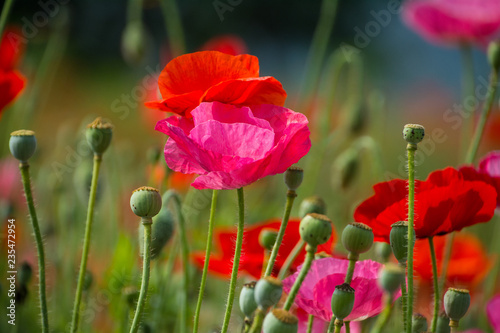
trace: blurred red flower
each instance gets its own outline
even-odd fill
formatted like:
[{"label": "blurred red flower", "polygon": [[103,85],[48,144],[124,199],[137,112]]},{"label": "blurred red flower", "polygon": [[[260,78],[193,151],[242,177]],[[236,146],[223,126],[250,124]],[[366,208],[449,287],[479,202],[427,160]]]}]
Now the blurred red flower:
[{"label": "blurred red flower", "polygon": [[[240,260],[239,271],[256,279],[260,278],[263,270],[264,260],[264,250],[259,243],[259,236],[262,230],[268,229],[278,231],[281,224],[280,219],[273,219],[265,222],[253,225],[249,227],[245,228],[243,239],[242,255]],[[215,245],[219,252],[210,256],[209,268],[209,272],[224,278],[229,278],[231,274],[234,251],[234,242],[236,238],[236,227],[217,229],[215,237],[216,244]],[[291,251],[300,240],[299,227],[300,221],[297,219],[290,219],[274,266],[273,275],[276,276]],[[336,239],[336,234],[334,230],[331,237],[325,244],[318,246],[318,252],[325,252],[330,254],[334,243]],[[205,257],[205,252],[192,253],[192,258],[195,265],[201,269],[204,265]],[[303,249],[292,265],[292,269],[296,269],[303,261],[305,256],[305,249]]]},{"label": "blurred red flower", "polygon": [[259,77],[259,69],[258,60],[255,56],[247,55],[234,56],[215,51],[202,51],[180,56],[169,62],[162,71],[159,77],[159,87],[163,100],[144,103],[148,107],[174,113],[191,118],[191,111],[201,103],[214,101],[241,106],[268,104],[283,106],[286,98],[286,93],[283,89],[281,83],[271,76]]},{"label": "blurred red flower", "polygon": [[[482,222],[488,222],[492,218],[496,204],[497,193],[494,187],[481,180],[470,180],[459,171],[450,167],[445,169],[432,172],[425,181],[415,180],[415,220],[414,225],[417,238],[425,238],[438,235],[443,235]],[[354,220],[371,226],[375,235],[375,241],[389,242],[389,235],[392,223],[407,220],[407,180],[397,179],[386,182],[378,183],[374,187],[375,194],[359,205],[354,214]]]},{"label": "blurred red flower", "polygon": [[228,34],[230,35],[223,35],[217,36],[207,41],[199,50],[206,51],[216,51],[235,56],[238,55],[247,53],[248,49],[246,44],[243,39],[235,35]]},{"label": "blurred red flower", "polygon": [[23,52],[23,46],[20,42],[20,33],[14,29],[7,29],[4,33],[0,45],[0,116],[2,111],[21,91],[24,87],[25,83],[25,79],[15,68]]}]

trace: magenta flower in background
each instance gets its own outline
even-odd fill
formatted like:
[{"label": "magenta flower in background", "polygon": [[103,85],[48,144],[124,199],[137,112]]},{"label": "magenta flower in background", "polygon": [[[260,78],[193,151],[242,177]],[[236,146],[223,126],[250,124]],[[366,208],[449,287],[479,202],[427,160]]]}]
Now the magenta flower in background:
[{"label": "magenta flower in background", "polygon": [[[331,303],[331,298],[336,286],[342,284],[344,281],[349,262],[349,260],[333,258],[324,258],[315,260],[300,289],[295,300],[295,305],[306,312],[315,316],[325,321],[329,322],[332,316]],[[378,314],[382,311],[384,306],[383,299],[384,291],[377,285],[378,273],[383,266],[382,264],[369,260],[357,261],[351,285],[355,290],[355,301],[353,311],[344,321],[360,321]],[[284,290],[288,293],[297,277],[300,270],[300,266],[297,272],[284,280],[283,283]]]},{"label": "magenta flower in background", "polygon": [[478,169],[471,166],[465,166],[460,168],[459,172],[463,175],[464,179],[472,181],[477,181],[477,180],[485,182],[489,184],[495,188],[497,192],[497,212],[500,207],[500,150],[491,152],[481,159]]},{"label": "magenta flower in background", "polygon": [[487,313],[490,323],[493,328],[495,333],[500,333],[500,294],[497,294],[487,305]]},{"label": "magenta flower in background", "polygon": [[158,122],[155,129],[170,136],[165,146],[165,158],[168,166],[175,171],[187,174],[200,174],[191,185],[198,189],[236,189],[252,183],[266,176],[281,173],[309,152],[311,145],[307,118],[302,114],[283,107],[272,105],[260,105],[248,107],[241,107],[217,102],[202,103],[191,112],[193,120],[173,116]]},{"label": "magenta flower in background", "polygon": [[462,43],[471,43],[485,45],[493,38],[497,35],[500,29],[500,1],[496,0],[412,0],[405,3],[402,8],[402,16],[406,24],[427,40],[438,45],[456,45]]}]

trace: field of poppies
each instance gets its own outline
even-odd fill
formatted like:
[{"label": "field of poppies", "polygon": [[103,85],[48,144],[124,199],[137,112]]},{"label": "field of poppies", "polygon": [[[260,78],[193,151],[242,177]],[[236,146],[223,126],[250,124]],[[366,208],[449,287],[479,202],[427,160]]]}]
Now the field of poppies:
[{"label": "field of poppies", "polygon": [[433,332],[500,333],[500,95],[497,91],[500,67],[500,2],[496,0],[323,1],[278,3],[261,1],[219,0],[209,2],[162,0],[93,1],[43,0],[32,4],[5,0],[0,19],[0,333],[54,332],[275,333],[332,333]]}]

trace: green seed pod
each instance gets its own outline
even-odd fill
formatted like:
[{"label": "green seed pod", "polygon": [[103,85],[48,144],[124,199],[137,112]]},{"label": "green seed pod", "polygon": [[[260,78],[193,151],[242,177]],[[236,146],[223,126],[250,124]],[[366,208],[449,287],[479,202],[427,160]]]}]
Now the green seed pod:
[{"label": "green seed pod", "polygon": [[140,64],[144,61],[148,48],[149,38],[147,33],[141,21],[135,21],[127,24],[123,32],[121,42],[121,47],[122,55],[124,59],[128,64],[132,66],[136,66]]},{"label": "green seed pod", "polygon": [[91,271],[87,270],[86,271],[84,276],[83,287],[83,291],[89,291],[93,283],[93,275]]},{"label": "green seed pod", "polygon": [[398,261],[402,266],[406,266],[408,241],[407,242],[408,229],[408,225],[407,221],[400,221],[395,223],[391,225],[390,240],[390,244],[394,255]]},{"label": "green seed pod", "polygon": [[391,254],[392,254],[392,250],[390,244],[383,242],[375,242],[374,247],[375,251],[375,255],[378,261],[384,263],[388,262]]},{"label": "green seed pod", "polygon": [[129,286],[122,289],[122,294],[127,304],[131,309],[135,309],[139,296],[139,290],[137,290],[137,288],[133,286]]},{"label": "green seed pod", "polygon": [[162,206],[162,199],[157,189],[150,187],[145,186],[137,189],[133,191],[130,201],[131,208],[135,215],[145,218],[152,218],[158,214]]},{"label": "green seed pod", "polygon": [[254,312],[257,308],[257,304],[255,300],[255,290],[256,282],[254,281],[249,283],[244,284],[242,289],[240,293],[239,302],[240,309],[245,316],[246,317],[250,318]]},{"label": "green seed pod", "polygon": [[32,276],[32,269],[31,265],[27,262],[23,261],[19,270],[18,280],[20,286],[27,286],[31,280]]},{"label": "green seed pod", "polygon": [[356,255],[366,252],[371,248],[374,239],[374,235],[372,229],[368,226],[362,223],[353,222],[347,225],[344,229],[342,235],[342,243],[345,249],[352,253]]},{"label": "green seed pod", "polygon": [[422,315],[417,313],[413,315],[412,322],[412,333],[423,333],[427,332],[428,326],[427,319]]},{"label": "green seed pod", "polygon": [[395,293],[401,286],[401,282],[405,279],[405,270],[399,266],[391,263],[385,265],[385,267],[380,271],[379,276],[378,283],[382,289],[391,294]]},{"label": "green seed pod", "polygon": [[340,320],[344,320],[352,311],[354,305],[355,295],[354,296],[355,291],[349,284],[345,283],[335,287],[335,290],[332,296],[331,303],[332,310],[333,314],[336,318]]},{"label": "green seed pod", "polygon": [[[449,288],[444,296],[444,308],[448,317],[449,317],[451,321],[455,321],[458,326],[458,322],[466,313],[470,305],[470,295],[468,290],[464,289]],[[450,322],[450,326],[452,326],[452,322]]]},{"label": "green seed pod", "polygon": [[259,243],[263,248],[268,250],[272,250],[276,241],[278,233],[275,230],[271,229],[264,229],[260,232],[259,237]]},{"label": "green seed pod", "polygon": [[106,151],[110,144],[112,137],[112,130],[113,126],[109,123],[105,121],[104,122],[100,116],[91,123],[87,125],[86,136],[87,141],[93,152],[97,155],[102,155]]},{"label": "green seed pod", "polygon": [[358,174],[359,168],[359,156],[360,154],[358,149],[350,148],[344,152],[337,157],[333,164],[332,169],[332,183],[335,187],[339,187],[345,190],[349,188],[353,183],[355,179]]},{"label": "green seed pod", "polygon": [[11,133],[9,144],[10,151],[15,158],[21,162],[27,162],[33,155],[36,149],[37,145],[36,137],[34,132],[30,130],[19,130]]},{"label": "green seed pod", "polygon": [[317,196],[310,196],[312,197],[305,198],[301,203],[299,209],[299,216],[300,218],[304,218],[307,214],[313,213],[322,214],[326,214],[326,204],[323,199]]},{"label": "green seed pod", "polygon": [[315,213],[311,213],[306,215],[300,222],[300,227],[299,231],[302,239],[312,247],[316,247],[327,242],[330,237],[332,233],[332,223],[330,219],[324,215]]},{"label": "green seed pod", "polygon": [[415,145],[419,143],[423,140],[425,134],[425,130],[423,126],[422,125],[414,124],[408,124],[404,126],[403,132],[403,136],[405,140],[406,141],[410,144]]},{"label": "green seed pod", "polygon": [[[175,225],[175,221],[172,214],[168,208],[162,207],[158,215],[153,218],[151,246],[151,259],[156,259],[159,255],[165,246],[172,237],[174,232]],[[144,225],[140,223],[138,235],[140,251],[141,255],[143,255],[144,245]]]},{"label": "green seed pod", "polygon": [[282,293],[282,282],[278,279],[271,277],[265,277],[257,281],[254,289],[254,293],[255,301],[259,307],[264,310],[278,303],[281,297]]},{"label": "green seed pod", "polygon": [[500,70],[500,43],[499,41],[489,42],[487,53],[488,59],[488,61],[493,70],[498,71]]},{"label": "green seed pod", "polygon": [[293,315],[289,312],[285,310],[281,309],[274,309],[266,315],[263,324],[263,333],[298,333],[298,321],[297,317]]},{"label": "green seed pod", "polygon": [[446,314],[446,313],[443,312],[438,316],[436,328],[436,333],[450,333],[451,331],[451,329],[449,325],[450,321],[450,320]]},{"label": "green seed pod", "polygon": [[289,167],[284,174],[284,181],[290,191],[295,191],[301,184],[303,180],[303,169],[298,167]]}]

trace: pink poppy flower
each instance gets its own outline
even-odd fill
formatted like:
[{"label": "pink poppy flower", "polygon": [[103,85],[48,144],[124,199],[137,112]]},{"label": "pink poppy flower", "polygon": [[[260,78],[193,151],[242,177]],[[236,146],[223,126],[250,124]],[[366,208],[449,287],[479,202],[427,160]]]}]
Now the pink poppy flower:
[{"label": "pink poppy flower", "polygon": [[[296,306],[324,321],[330,322],[332,316],[331,303],[331,298],[336,286],[342,284],[344,281],[349,262],[348,260],[333,258],[318,259],[314,261],[296,297],[295,302]],[[378,272],[384,265],[370,260],[358,261],[355,268],[351,285],[355,290],[355,301],[353,311],[344,321],[360,321],[378,314],[382,311],[384,306],[383,299],[384,291],[377,285]],[[298,271],[283,281],[284,291],[288,293],[297,277],[300,269],[300,266]]]},{"label": "pink poppy flower", "polygon": [[429,41],[439,45],[444,44],[449,44],[472,43],[484,45],[500,31],[500,2],[497,0],[413,0],[406,3],[402,8],[402,16],[406,24]]},{"label": "pink poppy flower", "polygon": [[497,294],[487,305],[487,313],[490,323],[493,328],[495,333],[500,333],[500,294]]},{"label": "pink poppy flower", "polygon": [[467,166],[461,167],[459,171],[463,175],[465,180],[474,181],[478,180],[485,182],[489,184],[495,188],[497,192],[497,211],[500,207],[500,151],[493,151],[486,155],[480,162],[478,168],[474,168],[473,166]]},{"label": "pink poppy flower", "polygon": [[[309,316],[305,311],[301,309],[297,309],[296,315],[297,315],[299,321],[298,324],[298,333],[307,333],[308,322]],[[323,333],[327,332],[328,327],[330,323],[316,317],[313,322],[312,332],[319,333]],[[361,326],[360,322],[352,322],[350,325],[350,333],[361,333]],[[341,329],[341,333],[345,333],[345,324]]]},{"label": "pink poppy flower", "polygon": [[280,106],[266,104],[248,107],[241,107],[217,102],[202,103],[192,111],[193,119],[173,116],[158,122],[155,129],[170,136],[165,146],[165,158],[168,166],[176,172],[200,175],[191,185],[198,189],[236,189],[252,183],[266,176],[282,173],[289,167],[300,160],[309,150],[311,145],[307,119],[304,115]]}]

